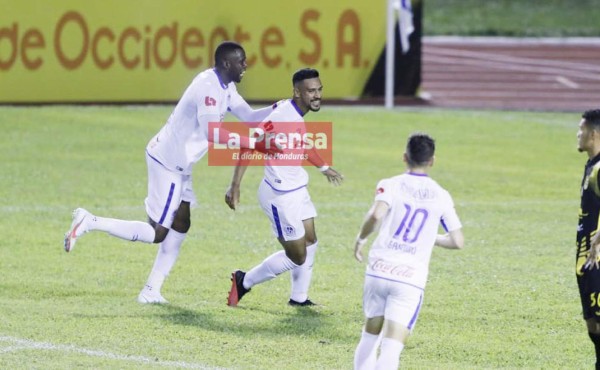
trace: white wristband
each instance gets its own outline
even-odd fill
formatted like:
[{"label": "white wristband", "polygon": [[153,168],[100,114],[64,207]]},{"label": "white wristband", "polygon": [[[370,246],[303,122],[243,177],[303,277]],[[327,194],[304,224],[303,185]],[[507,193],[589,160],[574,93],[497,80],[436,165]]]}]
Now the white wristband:
[{"label": "white wristband", "polygon": [[356,241],[359,245],[363,245],[367,242],[368,238],[363,238],[365,239],[360,238],[360,233],[358,236],[357,234]]},{"label": "white wristband", "polygon": [[327,165],[323,165],[325,166],[318,167],[318,168],[320,172],[324,172],[328,170],[330,167]]}]

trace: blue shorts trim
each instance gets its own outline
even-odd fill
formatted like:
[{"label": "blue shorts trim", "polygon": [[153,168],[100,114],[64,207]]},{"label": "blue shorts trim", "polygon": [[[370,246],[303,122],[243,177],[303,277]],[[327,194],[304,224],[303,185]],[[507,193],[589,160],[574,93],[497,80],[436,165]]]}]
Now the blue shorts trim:
[{"label": "blue shorts trim", "polygon": [[408,329],[411,331],[416,321],[422,305],[423,299],[423,294],[421,294],[419,303],[415,312],[408,325]]},{"label": "blue shorts trim", "polygon": [[287,193],[295,191],[303,188],[307,186],[308,185],[303,185],[299,187],[293,189],[287,190],[281,190],[277,189],[272,185],[265,179],[262,180],[273,190],[280,193]]},{"label": "blue shorts trim", "polygon": [[278,238],[283,239],[283,236],[282,229],[277,208],[273,205],[271,206],[272,208],[273,218],[275,222],[277,230]]},{"label": "blue shorts trim", "polygon": [[170,205],[172,200],[175,187],[175,183],[171,183],[171,184],[168,197],[160,219],[158,223],[162,225],[167,215],[168,211]]},{"label": "blue shorts trim", "polygon": [[366,273],[365,275],[371,277],[384,280],[390,281],[406,285],[416,288],[422,291],[425,289],[419,286],[401,281],[393,279],[383,277]]}]

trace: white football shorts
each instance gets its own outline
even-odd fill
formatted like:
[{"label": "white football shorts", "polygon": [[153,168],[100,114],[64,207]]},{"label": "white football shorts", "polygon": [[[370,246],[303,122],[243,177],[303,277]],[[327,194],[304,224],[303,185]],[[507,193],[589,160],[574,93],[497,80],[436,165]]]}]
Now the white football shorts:
[{"label": "white football shorts", "polygon": [[267,183],[263,180],[259,186],[258,193],[259,202],[264,212],[271,222],[273,232],[277,237],[287,241],[301,239],[305,234],[303,220],[313,218],[317,216],[316,210],[308,192],[307,187],[303,187],[292,191],[278,191],[274,189]]},{"label": "white football shorts", "polygon": [[412,285],[375,276],[366,275],[365,280],[363,298],[363,308],[365,317],[370,318],[382,316],[387,320],[391,320],[399,323],[412,331],[417,320],[420,309],[422,305],[424,291]]},{"label": "white football shorts", "polygon": [[177,210],[182,201],[188,201],[193,207],[196,203],[196,198],[192,186],[192,175],[182,175],[168,170],[156,160],[146,154],[146,158],[148,174],[148,192],[145,201],[145,206],[147,214],[152,220],[165,227],[170,228]]}]

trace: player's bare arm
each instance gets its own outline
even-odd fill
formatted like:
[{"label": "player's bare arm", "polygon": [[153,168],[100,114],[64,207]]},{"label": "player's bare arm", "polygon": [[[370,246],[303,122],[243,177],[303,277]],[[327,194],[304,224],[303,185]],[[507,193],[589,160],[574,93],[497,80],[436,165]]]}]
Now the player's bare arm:
[{"label": "player's bare arm", "polygon": [[327,178],[328,182],[334,185],[334,186],[338,186],[342,183],[344,178],[343,175],[338,172],[334,169],[330,167],[325,170],[321,171]]},{"label": "player's bare arm", "polygon": [[266,118],[273,110],[277,106],[276,104],[261,108],[257,109],[253,109],[249,106],[247,102],[242,99],[239,104],[234,107],[231,107],[232,114],[244,122],[259,122]]},{"label": "player's bare arm", "polygon": [[[247,167],[248,160],[240,160],[236,166],[233,174],[231,183],[226,192],[225,197],[225,201],[231,210],[235,210],[237,205],[240,199],[240,189],[242,180],[248,166]],[[240,153],[240,158],[244,158],[243,153],[252,152],[252,149],[242,149]]]},{"label": "player's bare arm", "polygon": [[461,229],[457,229],[445,234],[437,235],[435,245],[438,246],[449,249],[462,249],[464,246],[464,237]]},{"label": "player's bare arm", "polygon": [[344,179],[343,175],[332,168],[319,156],[315,148],[305,151],[308,156],[308,161],[312,164],[316,166],[327,178],[328,182],[336,186],[341,185]]},{"label": "player's bare arm", "polygon": [[362,252],[363,248],[366,243],[369,236],[372,233],[377,229],[380,222],[385,216],[389,209],[389,205],[382,201],[375,201],[365,217],[359,233],[356,238],[354,252],[354,257],[360,262],[364,261]]}]

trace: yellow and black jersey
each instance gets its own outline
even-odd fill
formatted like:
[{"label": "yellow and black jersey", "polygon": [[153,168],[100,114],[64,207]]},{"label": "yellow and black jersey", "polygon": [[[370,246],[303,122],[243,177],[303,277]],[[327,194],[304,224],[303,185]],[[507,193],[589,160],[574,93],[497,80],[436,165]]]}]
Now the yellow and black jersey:
[{"label": "yellow and black jersey", "polygon": [[576,243],[577,247],[576,264],[578,276],[582,274],[582,267],[586,260],[590,246],[590,240],[595,235],[599,228],[600,204],[600,182],[598,177],[600,168],[600,154],[586,162],[584,174],[581,185],[581,200],[579,212],[579,218]]}]

